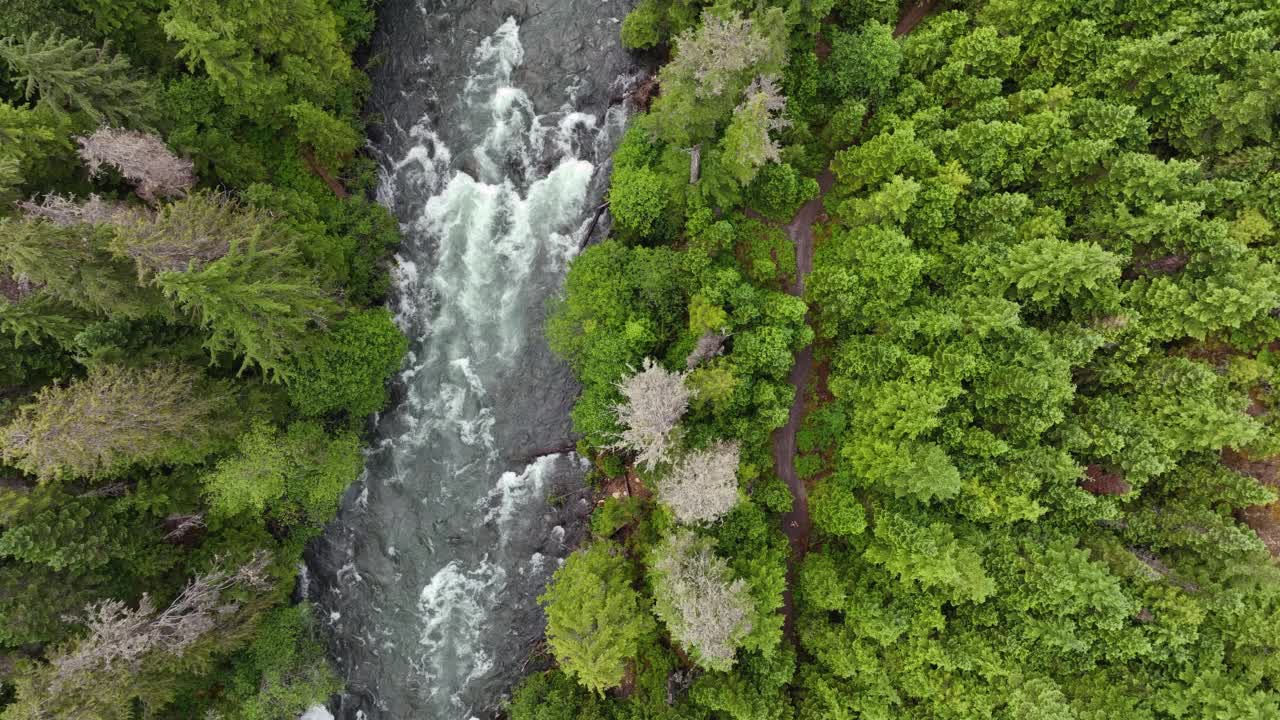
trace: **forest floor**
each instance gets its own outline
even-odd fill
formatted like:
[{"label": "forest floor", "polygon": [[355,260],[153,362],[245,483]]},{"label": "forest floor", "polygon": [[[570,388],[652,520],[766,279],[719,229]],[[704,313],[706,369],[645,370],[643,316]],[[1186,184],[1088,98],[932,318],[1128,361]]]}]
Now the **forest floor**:
[{"label": "forest floor", "polygon": [[[811,525],[808,502],[808,488],[796,470],[796,436],[805,415],[807,389],[814,369],[813,344],[798,352],[788,378],[796,391],[786,424],[774,433],[772,440],[775,473],[786,483],[793,497],[792,509],[782,516],[783,529],[791,548],[787,571],[787,584],[784,597],[785,634],[794,638],[795,603],[793,591],[799,564],[808,550]],[[825,195],[834,186],[835,176],[829,165],[818,178],[820,193],[799,209],[785,229],[796,248],[796,277],[788,293],[803,298],[806,277],[813,267],[814,239],[814,226],[822,214]],[[900,19],[894,30],[895,38],[909,33],[937,7],[939,0],[907,0]]]}]

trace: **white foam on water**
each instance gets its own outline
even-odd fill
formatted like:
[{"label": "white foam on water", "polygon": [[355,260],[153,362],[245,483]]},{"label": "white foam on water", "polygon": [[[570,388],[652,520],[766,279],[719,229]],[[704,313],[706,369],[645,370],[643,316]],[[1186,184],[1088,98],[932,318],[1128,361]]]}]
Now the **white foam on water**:
[{"label": "white foam on water", "polygon": [[[509,577],[543,573],[559,565],[539,553],[509,558],[506,547],[523,516],[535,522],[560,455],[542,456],[519,471],[502,472],[493,404],[499,380],[514,370],[531,324],[542,311],[534,283],[562,270],[577,251],[586,201],[596,169],[585,157],[598,157],[626,114],[611,110],[602,118],[568,109],[540,118],[526,92],[512,84],[513,71],[525,60],[517,22],[510,17],[474,49],[458,115],[465,126],[449,136],[471,138],[469,147],[448,148],[425,116],[404,133],[413,143],[402,157],[383,161],[377,199],[391,208],[400,200],[426,199],[404,226],[406,241],[393,266],[396,323],[415,341],[401,373],[405,396],[395,413],[394,431],[378,448],[390,465],[375,481],[375,498],[388,485],[420,493],[406,501],[436,504],[462,502],[450,516],[431,519],[466,537],[497,537],[491,553],[476,561],[451,551],[452,538],[424,527],[417,541],[444,564],[422,587],[417,598],[417,648],[407,660],[412,669],[403,684],[451,708],[450,719],[471,716],[461,697],[469,685],[493,672],[492,642],[494,613],[512,598],[503,596]],[[440,485],[426,488],[417,483],[423,462],[433,462]],[[353,562],[336,573],[342,586],[363,581]],[[565,529],[558,526],[550,531],[552,542],[564,543]],[[397,646],[371,637],[367,640],[389,651]],[[359,503],[370,502],[367,483]]]},{"label": "white foam on water", "polygon": [[499,566],[486,560],[468,569],[457,561],[452,561],[436,573],[421,592],[418,607],[421,624],[419,642],[423,649],[418,667],[424,676],[420,679],[433,698],[443,686],[464,688],[467,683],[482,677],[493,668],[493,660],[481,641],[486,628],[487,614],[494,604],[506,578],[506,572]]},{"label": "white foam on water", "polygon": [[485,523],[496,522],[503,542],[508,537],[507,531],[518,511],[542,499],[548,474],[553,470],[560,456],[558,453],[539,457],[518,473],[510,471],[503,473],[487,497],[480,504],[489,508],[484,520]]},{"label": "white foam on water", "polygon": [[322,705],[317,704],[309,707],[299,718],[299,720],[334,720],[334,716]]}]

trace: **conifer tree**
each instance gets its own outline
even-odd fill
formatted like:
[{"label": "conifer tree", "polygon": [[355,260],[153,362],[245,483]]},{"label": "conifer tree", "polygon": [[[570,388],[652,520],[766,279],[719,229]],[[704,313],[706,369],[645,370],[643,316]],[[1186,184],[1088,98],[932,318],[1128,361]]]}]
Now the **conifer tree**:
[{"label": "conifer tree", "polygon": [[242,357],[241,371],[255,365],[271,378],[286,379],[297,365],[289,359],[305,353],[312,339],[309,332],[328,325],[336,311],[336,304],[301,261],[294,246],[257,247],[252,239],[233,242],[224,256],[197,269],[160,272],[155,279],[156,284],[181,308],[191,314],[198,324],[209,333],[205,345],[212,354],[229,353]]},{"label": "conifer tree", "polygon": [[12,278],[40,289],[59,300],[92,313],[138,318],[156,311],[155,296],[139,286],[126,264],[115,258],[106,249],[110,231],[88,225],[59,225],[38,218],[0,218],[0,264]]},{"label": "conifer tree", "polygon": [[117,366],[98,366],[85,378],[63,386],[47,385],[0,432],[0,456],[24,471],[45,481],[73,477],[96,479],[110,476],[132,463],[196,462],[211,450],[210,444],[228,429],[214,418],[227,407],[228,397],[219,386],[202,381],[199,372],[177,365],[163,365],[141,370]]},{"label": "conifer tree", "polygon": [[632,587],[631,564],[613,543],[597,542],[572,554],[555,574],[547,591],[538,601],[547,609],[547,641],[561,668],[585,687],[599,694],[621,683],[628,662],[637,655],[640,640],[652,630],[652,619],[642,606],[640,597]]},{"label": "conifer tree", "polygon": [[11,38],[0,41],[0,60],[8,65],[27,100],[36,100],[42,105],[64,112],[84,114],[92,124],[106,123],[146,128],[152,116],[151,90],[147,82],[134,78],[129,59],[104,47],[96,47],[77,38],[67,38],[57,34],[32,33],[22,40]]}]

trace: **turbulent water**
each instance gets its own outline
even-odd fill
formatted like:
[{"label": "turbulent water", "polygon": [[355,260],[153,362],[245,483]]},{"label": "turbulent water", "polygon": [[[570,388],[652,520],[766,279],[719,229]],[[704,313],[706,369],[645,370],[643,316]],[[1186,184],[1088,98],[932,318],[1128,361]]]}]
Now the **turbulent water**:
[{"label": "turbulent water", "polygon": [[395,408],[376,420],[377,445],[368,455],[365,475],[345,496],[339,517],[310,552],[303,590],[327,615],[334,658],[349,684],[335,713],[339,718],[461,720],[490,716],[538,643],[543,621],[534,600],[580,533],[589,504],[582,488],[583,461],[572,453],[568,410],[576,391],[566,370],[548,351],[541,333],[547,298],[556,292],[570,259],[601,225],[598,218],[609,156],[626,120],[626,95],[636,73],[617,44],[618,23],[627,10],[627,0],[472,2],[390,2],[383,10],[374,48],[376,62],[374,108],[383,120],[371,143],[382,167],[380,198],[400,219],[406,241],[396,260],[393,310],[413,343],[400,377]]}]

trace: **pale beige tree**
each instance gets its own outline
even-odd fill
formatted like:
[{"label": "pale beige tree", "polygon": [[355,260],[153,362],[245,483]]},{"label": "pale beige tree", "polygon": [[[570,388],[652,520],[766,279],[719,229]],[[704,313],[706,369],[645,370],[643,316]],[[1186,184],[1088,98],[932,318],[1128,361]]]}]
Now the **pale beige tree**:
[{"label": "pale beige tree", "polygon": [[104,166],[115,167],[127,181],[133,184],[139,197],[153,203],[163,198],[180,197],[186,195],[195,184],[196,180],[193,163],[174,154],[159,136],[142,132],[115,128],[103,127],[90,135],[77,138],[80,156],[93,176],[100,175]]},{"label": "pale beige tree", "polygon": [[734,577],[726,561],[714,552],[713,542],[687,529],[679,529],[653,550],[651,568],[654,578],[655,610],[679,645],[689,652],[696,663],[709,670],[729,670],[736,658],[736,652],[752,629],[753,603],[745,582]]},{"label": "pale beige tree", "polygon": [[687,410],[691,394],[684,381],[686,373],[669,371],[647,357],[641,369],[619,383],[618,387],[626,401],[615,407],[615,413],[622,430],[613,448],[634,451],[637,455],[637,464],[651,470],[668,459],[674,448],[673,433],[679,421]]},{"label": "pale beige tree", "polygon": [[737,479],[740,451],[737,442],[721,441],[704,450],[689,453],[678,462],[667,475],[660,480],[657,487],[658,498],[669,508],[680,522],[691,523],[711,522],[731,511],[738,501]]},{"label": "pale beige tree", "polygon": [[706,331],[699,339],[686,359],[686,366],[688,370],[692,370],[700,364],[717,356],[722,352],[724,344],[727,339],[725,335],[711,331]]},{"label": "pale beige tree", "polygon": [[157,651],[180,659],[193,644],[234,620],[240,604],[226,596],[227,591],[237,588],[260,593],[270,588],[271,582],[267,570],[271,557],[264,551],[259,551],[247,562],[231,572],[219,566],[208,573],[195,577],[167,607],[158,611],[149,595],[144,594],[135,608],[120,600],[105,600],[90,605],[78,620],[89,632],[71,651],[49,660],[53,670],[49,682],[49,693],[55,695],[66,689],[77,688],[85,676],[106,672],[128,674],[136,670],[144,659]]}]

